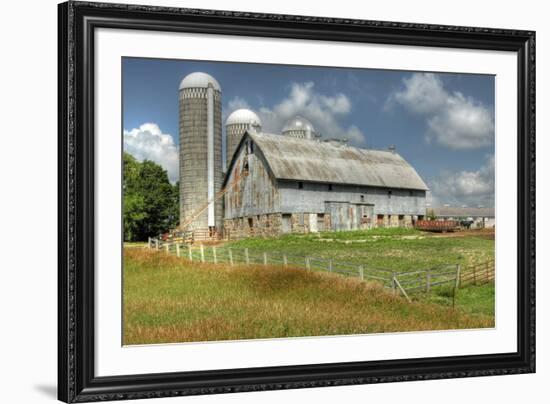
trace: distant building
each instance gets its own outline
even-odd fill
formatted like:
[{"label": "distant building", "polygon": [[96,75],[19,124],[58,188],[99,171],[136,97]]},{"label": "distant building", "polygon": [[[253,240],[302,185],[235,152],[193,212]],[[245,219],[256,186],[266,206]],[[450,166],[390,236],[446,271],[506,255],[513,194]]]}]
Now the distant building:
[{"label": "distant building", "polygon": [[446,206],[442,207],[436,207],[427,209],[427,214],[435,216],[438,220],[450,220],[467,221],[471,222],[470,228],[489,228],[495,226],[495,213],[494,208],[474,207],[457,207]]},{"label": "distant building", "polygon": [[379,226],[412,226],[415,220],[423,218],[426,210],[425,200],[427,187],[415,170],[395,151],[368,150],[343,145],[339,143],[310,140],[299,137],[247,132],[242,139],[229,165],[224,185],[229,184],[244,172],[249,173],[240,183],[225,194],[224,207],[224,230],[230,238],[251,235],[274,235],[293,232],[303,233],[330,230],[343,230],[366,229]]}]

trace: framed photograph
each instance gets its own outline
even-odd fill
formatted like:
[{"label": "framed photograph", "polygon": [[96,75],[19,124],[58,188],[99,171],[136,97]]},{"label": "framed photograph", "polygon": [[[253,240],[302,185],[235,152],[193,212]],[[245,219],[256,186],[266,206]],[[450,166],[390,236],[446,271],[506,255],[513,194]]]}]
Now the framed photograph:
[{"label": "framed photograph", "polygon": [[514,30],[99,3],[69,2],[59,4],[59,341],[58,398],[65,402],[129,399],[524,373],[535,372],[535,32]]}]

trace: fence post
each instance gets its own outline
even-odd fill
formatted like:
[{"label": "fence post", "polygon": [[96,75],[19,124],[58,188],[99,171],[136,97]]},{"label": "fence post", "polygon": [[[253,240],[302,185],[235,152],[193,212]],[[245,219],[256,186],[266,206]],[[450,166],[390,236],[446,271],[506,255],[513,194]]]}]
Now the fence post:
[{"label": "fence post", "polygon": [[428,293],[430,292],[431,280],[431,271],[429,268],[426,272],[426,293]]},{"label": "fence post", "polygon": [[396,273],[394,272],[392,272],[392,277],[391,282],[392,292],[394,296],[396,293],[396,284],[395,279]]},{"label": "fence post", "polygon": [[228,252],[229,256],[230,265],[233,266],[233,257],[231,248],[228,248]]},{"label": "fence post", "polygon": [[192,261],[193,261],[192,248],[191,244],[188,244],[188,252],[189,260]]},{"label": "fence post", "polygon": [[159,250],[159,240],[157,239],[155,239],[155,246],[156,250]]},{"label": "fence post", "polygon": [[312,269],[310,267],[310,262],[309,257],[305,257],[305,261],[306,269],[308,270]]},{"label": "fence post", "polygon": [[329,260],[329,264],[328,269],[329,272],[332,272],[333,263],[332,260]]},{"label": "fence post", "polygon": [[393,280],[394,282],[400,290],[409,303],[412,303],[412,301],[408,295],[405,290],[402,286],[398,281],[396,277],[394,277]]},{"label": "fence post", "polygon": [[179,259],[180,256],[180,247],[179,243],[176,243],[176,254]]},{"label": "fence post", "polygon": [[152,246],[152,242],[151,237],[148,237],[148,247],[150,250]]},{"label": "fence post", "polygon": [[200,244],[201,261],[202,262],[204,263],[205,261],[204,249],[204,245],[202,244]]},{"label": "fence post", "polygon": [[216,248],[217,247],[213,246],[212,247],[213,256],[214,264],[217,264],[217,257]]},{"label": "fence post", "polygon": [[264,266],[267,266],[267,253],[265,252],[264,251],[263,256]]},{"label": "fence post", "polygon": [[456,264],[456,274],[455,285],[455,289],[458,289],[460,286],[461,267],[460,265],[461,264]]},{"label": "fence post", "polygon": [[363,266],[359,266],[359,271],[360,279],[363,280],[364,280],[364,271]]},{"label": "fence post", "polygon": [[168,243],[165,244],[165,249],[166,253],[169,253],[169,247],[170,247]]},{"label": "fence post", "polygon": [[249,260],[249,252],[248,248],[245,248],[245,261],[247,265],[248,265],[250,261]]},{"label": "fence post", "polygon": [[288,263],[286,254],[283,254],[283,266],[286,267],[287,267]]}]

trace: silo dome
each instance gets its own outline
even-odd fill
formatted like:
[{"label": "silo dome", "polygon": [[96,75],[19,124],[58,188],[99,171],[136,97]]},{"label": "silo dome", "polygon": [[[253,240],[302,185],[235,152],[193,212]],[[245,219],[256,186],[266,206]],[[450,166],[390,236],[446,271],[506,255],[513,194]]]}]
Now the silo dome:
[{"label": "silo dome", "polygon": [[214,90],[221,92],[221,87],[217,80],[213,77],[206,73],[202,72],[194,72],[184,77],[180,84],[179,88],[180,90],[188,88],[207,88],[211,84]]},{"label": "silo dome", "polygon": [[284,126],[282,130],[282,134],[286,136],[297,137],[295,138],[312,139],[316,134],[315,129],[310,121],[303,117],[298,115],[290,119]]},{"label": "silo dome", "polygon": [[247,109],[238,109],[230,114],[226,121],[226,161],[229,165],[234,153],[242,138],[247,131],[257,133],[261,132],[261,120],[254,112]]},{"label": "silo dome", "polygon": [[259,117],[252,111],[247,109],[238,109],[230,114],[226,121],[226,126],[237,124],[242,124],[254,126],[261,126],[261,121]]}]

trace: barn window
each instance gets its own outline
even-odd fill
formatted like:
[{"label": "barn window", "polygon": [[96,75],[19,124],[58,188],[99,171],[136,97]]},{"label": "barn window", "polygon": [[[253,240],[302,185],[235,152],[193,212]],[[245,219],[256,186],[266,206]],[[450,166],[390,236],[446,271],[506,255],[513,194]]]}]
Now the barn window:
[{"label": "barn window", "polygon": [[303,182],[298,182],[298,187],[299,189],[303,189]]},{"label": "barn window", "polygon": [[254,142],[250,142],[250,154],[253,154],[254,152]]},{"label": "barn window", "polygon": [[391,189],[389,192],[388,190],[388,198],[391,198],[392,194],[392,193]]},{"label": "barn window", "polygon": [[361,202],[364,202],[364,198],[365,200],[364,195],[360,195],[360,198]]},{"label": "barn window", "polygon": [[328,184],[328,191],[332,191],[333,189],[333,185],[332,184]]}]

